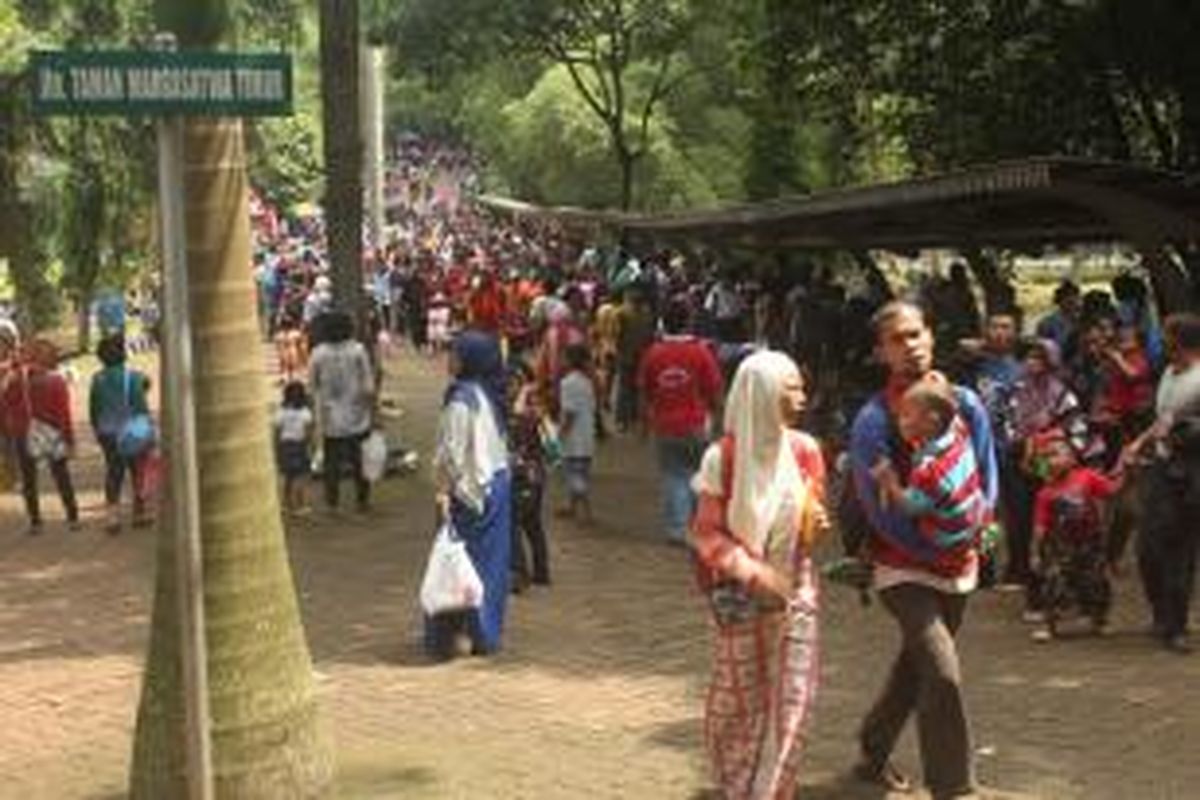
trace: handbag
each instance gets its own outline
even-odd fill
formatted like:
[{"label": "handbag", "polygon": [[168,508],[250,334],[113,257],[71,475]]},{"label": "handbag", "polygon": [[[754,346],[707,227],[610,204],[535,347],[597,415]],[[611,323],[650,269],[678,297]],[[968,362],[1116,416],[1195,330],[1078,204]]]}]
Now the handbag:
[{"label": "handbag", "polygon": [[157,440],[153,423],[148,413],[140,412],[132,412],[131,392],[132,376],[127,369],[124,373],[124,404],[126,413],[117,435],[117,449],[120,455],[127,459],[136,459],[152,448]]},{"label": "handbag", "polygon": [[30,456],[36,461],[56,462],[64,459],[68,453],[65,438],[60,430],[35,416],[29,387],[30,377],[28,370],[23,370],[22,388],[26,407],[29,413],[30,425],[26,439],[26,443]]},{"label": "handbag", "polygon": [[540,443],[545,461],[551,466],[556,466],[562,459],[562,443],[559,429],[556,423],[548,417],[542,417],[539,422],[538,429]]},{"label": "handbag", "polygon": [[719,626],[724,627],[731,625],[742,624],[752,621],[758,613],[759,609],[755,599],[744,585],[735,581],[721,581],[712,586],[708,595],[713,614]]},{"label": "handbag", "polygon": [[388,459],[388,448],[386,438],[383,432],[377,429],[371,432],[361,443],[361,461],[363,477],[369,482],[374,483],[382,479],[386,471]]},{"label": "handbag", "polygon": [[464,542],[456,533],[452,525],[447,523],[440,528],[435,538],[422,582],[419,596],[421,607],[428,616],[475,609],[483,606],[484,586],[470,559]]},{"label": "handbag", "polygon": [[53,426],[41,420],[33,419],[31,423],[27,439],[27,444],[30,454],[34,460],[52,462],[57,462],[66,458],[67,450],[65,439],[60,431]]}]

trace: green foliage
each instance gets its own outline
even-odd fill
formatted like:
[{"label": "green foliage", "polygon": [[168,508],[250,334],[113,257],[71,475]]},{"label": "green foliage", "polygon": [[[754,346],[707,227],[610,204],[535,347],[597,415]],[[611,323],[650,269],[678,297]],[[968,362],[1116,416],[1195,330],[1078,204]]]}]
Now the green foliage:
[{"label": "green foliage", "polygon": [[323,176],[320,157],[320,122],[308,109],[301,109],[293,117],[262,120],[249,127],[250,157],[250,174],[253,185],[260,188],[269,199],[284,210],[311,200],[319,195]]}]

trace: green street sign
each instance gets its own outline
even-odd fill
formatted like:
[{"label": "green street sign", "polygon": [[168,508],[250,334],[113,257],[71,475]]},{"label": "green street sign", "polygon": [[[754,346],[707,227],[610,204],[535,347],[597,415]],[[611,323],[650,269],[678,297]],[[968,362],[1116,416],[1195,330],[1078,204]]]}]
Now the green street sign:
[{"label": "green street sign", "polygon": [[30,62],[34,89],[33,106],[35,113],[45,115],[73,115],[289,116],[292,112],[293,84],[291,56],[281,53],[122,51],[35,51]]}]

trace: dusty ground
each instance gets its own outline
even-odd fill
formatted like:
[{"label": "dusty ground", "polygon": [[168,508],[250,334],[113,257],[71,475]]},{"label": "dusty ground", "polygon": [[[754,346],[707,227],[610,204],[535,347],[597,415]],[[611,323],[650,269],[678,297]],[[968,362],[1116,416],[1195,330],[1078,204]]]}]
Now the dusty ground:
[{"label": "dusty ground", "polygon": [[[683,553],[657,542],[655,483],[649,449],[635,440],[618,439],[606,445],[599,461],[595,497],[599,520],[591,530],[553,525],[554,586],[514,600],[505,650],[498,658],[431,667],[417,649],[416,589],[431,534],[430,492],[423,475],[387,482],[369,519],[347,521],[318,516],[292,527],[289,535],[325,712],[339,746],[340,796],[351,798],[691,798],[707,787],[699,739],[700,698],[706,674],[707,633]],[[78,468],[91,518],[85,531],[71,534],[54,522],[40,538],[28,538],[17,499],[4,498],[0,514],[0,798],[116,798],[125,784],[152,577],[150,532],[108,538],[97,522],[98,453],[88,451]],[[1200,661],[1160,653],[1141,634],[1145,616],[1131,579],[1121,583],[1116,635],[1105,641],[1082,639],[1040,648],[1028,642],[1014,595],[983,594],[974,599],[962,645],[982,779],[996,797],[1107,800],[1182,800],[1200,795],[1200,760],[1194,758],[1200,711],[1194,692]],[[824,682],[806,761],[802,798],[872,798],[841,778],[853,755],[853,731],[893,653],[896,636],[879,608],[861,609],[855,597],[832,586],[826,592]],[[443,379],[438,366],[401,358],[391,365],[391,389],[406,409],[397,426],[426,455]],[[918,767],[909,733],[898,758],[911,771]],[[48,517],[57,520],[57,502],[47,495]]]}]

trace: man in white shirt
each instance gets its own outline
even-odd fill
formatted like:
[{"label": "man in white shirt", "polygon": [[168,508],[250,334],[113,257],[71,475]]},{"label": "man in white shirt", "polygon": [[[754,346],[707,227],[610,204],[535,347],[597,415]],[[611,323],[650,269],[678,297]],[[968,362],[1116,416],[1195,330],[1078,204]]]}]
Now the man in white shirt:
[{"label": "man in white shirt", "polygon": [[1139,571],[1153,617],[1153,632],[1168,650],[1184,655],[1192,651],[1186,635],[1195,579],[1197,553],[1200,543],[1200,453],[1200,393],[1200,316],[1182,313],[1167,320],[1165,334],[1170,363],[1161,380],[1157,397],[1155,425],[1130,447],[1140,451],[1148,448],[1150,458],[1140,477],[1142,513],[1137,550]]},{"label": "man in white shirt", "polygon": [[310,361],[309,385],[315,398],[323,440],[323,468],[326,503],[332,509],[338,508],[340,481],[348,467],[356,486],[358,509],[364,512],[368,510],[370,485],[363,474],[361,444],[371,431],[373,399],[375,388],[372,368],[365,347],[353,338],[354,324],[348,314],[334,313],[326,316],[324,326],[325,339],[313,350]]},{"label": "man in white shirt", "polygon": [[740,342],[744,336],[744,326],[742,318],[745,311],[744,304],[731,280],[723,275],[710,291],[704,302],[705,309],[714,320],[720,341],[726,343]]}]

